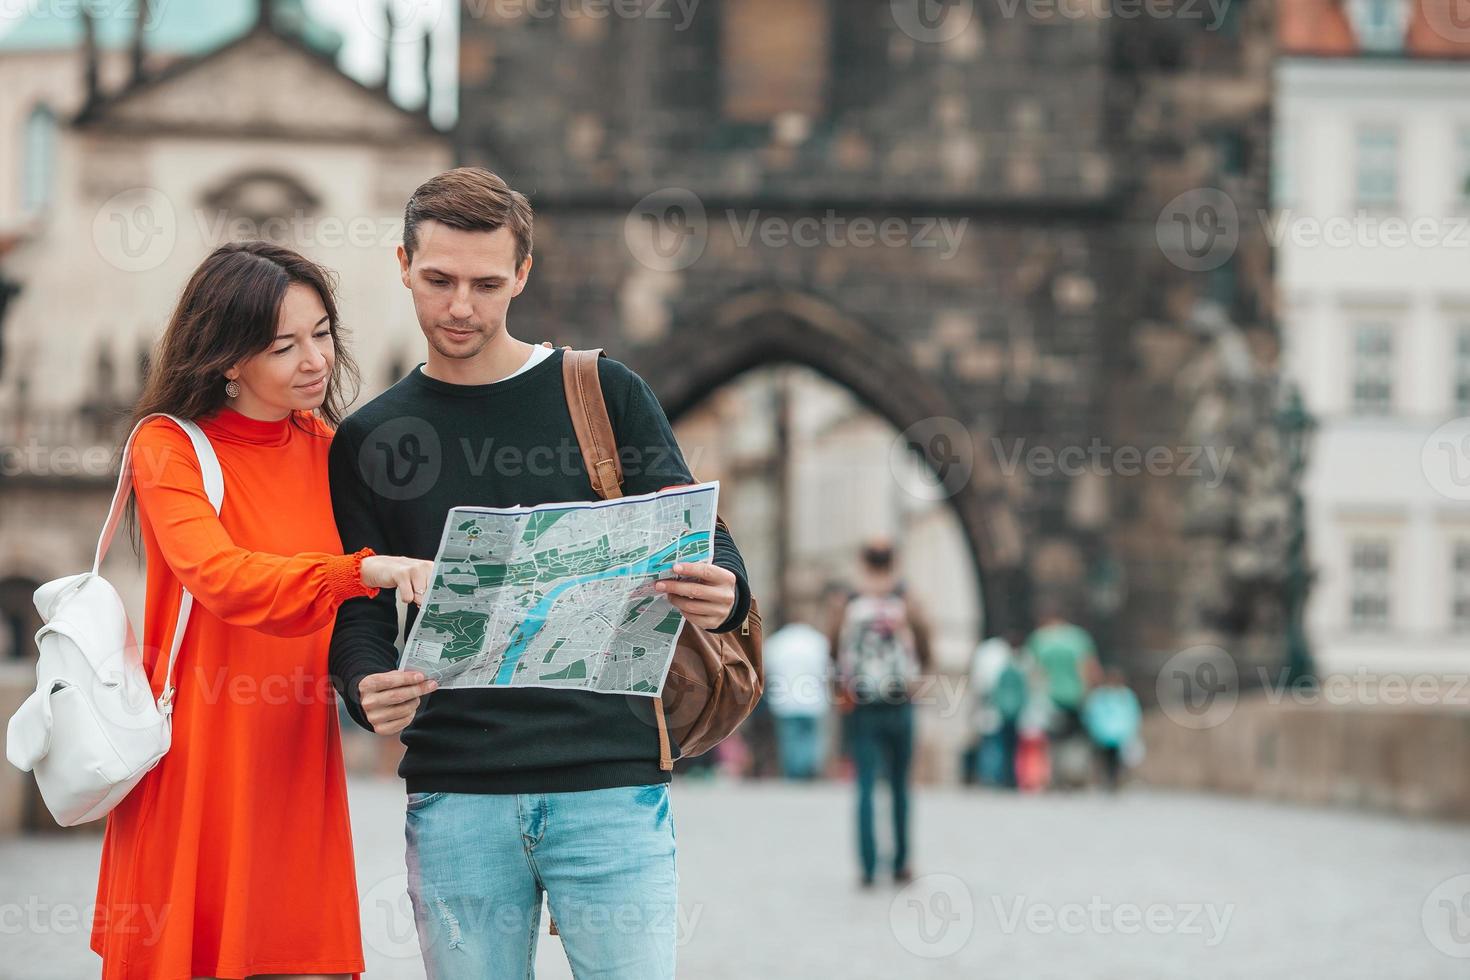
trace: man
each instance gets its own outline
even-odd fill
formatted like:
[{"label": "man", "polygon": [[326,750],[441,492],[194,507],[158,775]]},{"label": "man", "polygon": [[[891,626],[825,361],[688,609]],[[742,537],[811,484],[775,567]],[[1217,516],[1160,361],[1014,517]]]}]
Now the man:
[{"label": "man", "polygon": [[[396,670],[398,625],[391,594],[342,606],[331,645],[331,670],[349,712],[358,724],[384,735],[401,733],[406,752],[398,773],[406,779],[409,888],[429,979],[532,975],[543,891],[577,976],[659,978],[674,976],[677,875],[666,771],[660,768],[658,734],[647,698],[570,690],[518,688],[432,690],[421,674]],[[342,423],[329,459],[334,510],[343,544],[424,558],[435,556],[448,510],[457,505],[508,506],[595,499],[564,398],[561,351],[520,341],[508,331],[509,304],[524,290],[532,266],[533,214],[526,198],[484,169],[460,167],[419,186],[407,204],[398,266],[428,345],[427,361]],[[693,482],[667,420],[646,382],[620,363],[604,357],[598,369],[622,458],[627,495]],[[741,557],[727,533],[716,531],[713,562],[675,565],[679,579],[657,584],[693,627],[722,633],[740,626],[751,603]],[[419,607],[411,605],[402,636],[410,631]]]},{"label": "man", "polygon": [[842,702],[850,707],[850,735],[858,786],[858,838],[863,888],[874,885],[878,862],[873,811],[874,788],[880,771],[889,782],[892,808],[894,851],[892,864],[895,881],[903,883],[913,878],[908,862],[908,784],[913,745],[914,713],[912,699],[921,673],[929,671],[931,661],[929,631],[914,601],[905,595],[896,577],[894,550],[890,542],[880,539],[869,543],[862,551],[859,589],[839,609],[830,630]]}]

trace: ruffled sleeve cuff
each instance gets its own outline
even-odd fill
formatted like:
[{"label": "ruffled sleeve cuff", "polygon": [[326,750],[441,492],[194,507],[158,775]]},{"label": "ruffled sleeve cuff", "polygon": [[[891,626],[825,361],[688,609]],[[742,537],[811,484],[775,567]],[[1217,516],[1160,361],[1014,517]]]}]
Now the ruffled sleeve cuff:
[{"label": "ruffled sleeve cuff", "polygon": [[378,594],[379,589],[366,587],[362,582],[361,565],[363,558],[377,554],[372,548],[365,547],[355,553],[331,558],[326,564],[326,573],[328,586],[335,599],[339,603],[351,598],[364,597],[372,598]]}]

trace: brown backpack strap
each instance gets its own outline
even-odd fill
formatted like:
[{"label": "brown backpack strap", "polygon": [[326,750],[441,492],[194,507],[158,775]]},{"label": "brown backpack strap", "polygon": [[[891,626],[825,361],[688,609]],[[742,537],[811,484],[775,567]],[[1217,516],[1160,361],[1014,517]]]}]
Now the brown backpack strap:
[{"label": "brown backpack strap", "polygon": [[604,355],[601,349],[577,350],[566,348],[564,355],[564,382],[569,411],[593,488],[603,500],[622,497],[622,474],[617,443],[601,388],[597,361]]},{"label": "brown backpack strap", "polygon": [[661,770],[670,772],[673,768],[673,763],[667,725],[661,696],[653,699],[653,707],[656,723],[659,746],[659,765]]},{"label": "brown backpack strap", "polygon": [[[601,388],[597,361],[604,355],[601,349],[577,350],[567,347],[564,351],[564,386],[572,423],[594,491],[603,499],[614,499],[622,496],[622,472],[619,457],[619,449]],[[653,708],[658,736],[660,769],[666,771],[673,769],[670,742],[661,698],[653,698]]]}]

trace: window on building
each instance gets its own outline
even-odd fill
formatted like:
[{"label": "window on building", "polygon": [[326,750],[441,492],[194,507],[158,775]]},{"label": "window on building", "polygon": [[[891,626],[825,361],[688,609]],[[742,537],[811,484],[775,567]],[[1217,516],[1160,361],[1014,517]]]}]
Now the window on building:
[{"label": "window on building", "polygon": [[812,120],[824,112],[827,84],[831,33],[829,0],[743,0],[720,5],[723,112],[726,119],[748,123],[769,123],[788,113]]},{"label": "window on building", "polygon": [[1361,415],[1387,415],[1393,410],[1393,379],[1394,357],[1392,328],[1382,323],[1365,323],[1355,327],[1352,366],[1351,404],[1353,413]]},{"label": "window on building", "polygon": [[33,580],[17,577],[8,577],[0,581],[0,662],[6,661],[34,659],[35,653],[34,634],[42,625],[33,603],[33,593],[41,584]]},{"label": "window on building", "polygon": [[1360,47],[1366,51],[1381,53],[1394,53],[1403,51],[1411,0],[1349,0],[1348,9]]},{"label": "window on building", "polygon": [[1470,415],[1470,321],[1459,325],[1456,331],[1453,358],[1453,403],[1456,414],[1462,416]]},{"label": "window on building", "polygon": [[1278,209],[1292,206],[1295,202],[1296,189],[1295,184],[1294,157],[1296,153],[1296,142],[1294,135],[1298,126],[1289,123],[1280,127],[1273,133],[1271,194],[1273,207]]},{"label": "window on building", "polygon": [[46,106],[37,106],[27,119],[24,137],[24,157],[22,177],[22,205],[25,212],[31,215],[41,212],[51,201],[55,165],[57,122],[55,114]]},{"label": "window on building", "polygon": [[1399,196],[1399,134],[1393,126],[1377,125],[1364,125],[1359,128],[1356,135],[1356,180],[1358,203],[1363,207],[1386,208],[1397,206]]},{"label": "window on building", "polygon": [[1351,628],[1360,631],[1374,631],[1386,629],[1390,621],[1390,543],[1384,538],[1360,538],[1352,541],[1350,558],[1349,617]]},{"label": "window on building", "polygon": [[1456,162],[1454,172],[1456,183],[1454,190],[1454,199],[1463,207],[1470,207],[1470,125],[1459,128],[1456,150]]},{"label": "window on building", "polygon": [[1451,628],[1458,633],[1470,632],[1470,540],[1457,541],[1453,548],[1451,562]]}]

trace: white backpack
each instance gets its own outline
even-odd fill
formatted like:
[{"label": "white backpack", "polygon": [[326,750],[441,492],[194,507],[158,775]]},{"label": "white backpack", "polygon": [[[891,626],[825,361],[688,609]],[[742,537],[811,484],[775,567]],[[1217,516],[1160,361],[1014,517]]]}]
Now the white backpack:
[{"label": "white backpack", "polygon": [[[59,825],[70,826],[98,819],[113,809],[170,748],[174,664],[187,627],[193,597],[185,589],[172,642],[163,694],[155,702],[137,643],[119,594],[98,572],[133,489],[130,461],[135,427],[124,450],[119,481],[91,571],[47,582],[34,592],[34,602],[45,623],[36,633],[38,687],[8,722],[6,758],[22,771],[33,771],[44,801]],[[153,414],[138,422],[167,417],[189,435],[200,463],[205,493],[218,514],[224,496],[223,477],[210,442],[197,424],[168,415]]]}]

